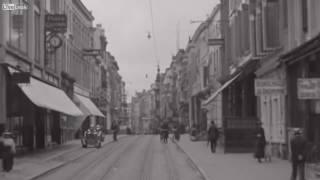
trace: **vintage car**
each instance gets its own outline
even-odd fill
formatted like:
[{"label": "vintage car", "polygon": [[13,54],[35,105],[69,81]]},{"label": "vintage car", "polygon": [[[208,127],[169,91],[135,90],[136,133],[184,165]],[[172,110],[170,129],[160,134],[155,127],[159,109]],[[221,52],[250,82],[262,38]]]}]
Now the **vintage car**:
[{"label": "vintage car", "polygon": [[101,142],[104,142],[104,135],[102,127],[99,125],[96,126],[96,130],[98,133],[99,138],[100,136]]},{"label": "vintage car", "polygon": [[89,128],[89,129],[85,131],[83,136],[81,140],[82,146],[84,148],[88,148],[86,147],[92,146],[98,148],[100,148],[102,144],[102,132],[98,130],[95,128]]}]

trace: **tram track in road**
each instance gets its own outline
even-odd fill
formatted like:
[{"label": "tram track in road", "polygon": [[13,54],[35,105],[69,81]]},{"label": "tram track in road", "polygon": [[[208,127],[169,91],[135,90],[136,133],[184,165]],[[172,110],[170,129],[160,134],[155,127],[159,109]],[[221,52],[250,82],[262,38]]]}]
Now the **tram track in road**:
[{"label": "tram track in road", "polygon": [[176,166],[175,158],[172,155],[172,153],[170,149],[170,144],[165,144],[167,145],[163,146],[163,150],[165,155],[166,167],[168,174],[169,180],[179,180],[179,171]]},{"label": "tram track in road", "polygon": [[[90,168],[96,166],[104,160],[108,159],[109,156],[118,149],[126,145],[128,141],[132,141],[131,138],[124,138],[115,143],[112,142],[110,143],[105,144],[102,148],[98,149],[93,149],[81,154],[76,158],[66,162],[63,165],[53,169],[34,178],[31,180],[39,180],[56,179],[51,177],[54,176],[61,171],[75,164],[79,164],[81,165],[81,161],[87,160],[86,159],[89,155],[90,157],[88,161],[87,161],[85,166],[77,167],[72,169],[70,175],[69,173],[67,177],[59,178],[62,180],[64,179],[69,180],[81,180],[81,174],[89,172]],[[134,137],[135,140],[138,137]],[[92,154],[96,152],[98,152],[96,154]],[[74,173],[71,173],[73,169]],[[100,155],[103,154],[103,156]],[[65,174],[67,173],[62,173]]]},{"label": "tram track in road", "polygon": [[147,138],[149,138],[149,139],[146,147],[144,152],[145,156],[145,157],[142,162],[142,165],[140,165],[141,169],[140,170],[139,177],[140,175],[139,180],[151,180],[152,178],[152,173],[153,163],[154,157],[153,159],[154,147],[154,137],[152,136]]},{"label": "tram track in road", "polygon": [[112,173],[123,163],[123,159],[124,161],[127,154],[128,156],[129,152],[134,152],[134,149],[137,148],[140,143],[139,141],[143,141],[143,137],[141,136],[139,136],[139,139],[132,142],[119,152],[117,154],[114,158],[109,164],[112,164],[109,166],[105,166],[108,168],[101,168],[103,169],[99,171],[102,172],[100,171],[106,172],[102,174],[102,176],[96,178],[96,180],[104,180],[111,179]]},{"label": "tram track in road", "polygon": [[[92,160],[92,162],[83,168],[79,171],[80,173],[67,180],[81,180],[81,178],[86,177],[86,176],[88,172],[95,175],[93,179],[100,180],[104,180],[112,171],[114,167],[122,157],[125,154],[133,147],[136,142],[136,139],[142,137],[135,137],[135,140],[130,140],[133,141],[128,144],[128,142],[122,142],[120,145],[119,140],[117,143],[119,143],[114,145],[116,146],[112,146],[110,150],[106,151],[103,156],[97,159]],[[103,171],[99,170],[96,174],[93,170],[97,169],[99,168],[103,168]],[[106,160],[109,160],[107,164],[108,164],[105,169],[103,165]],[[116,154],[116,155],[113,159],[112,156]],[[104,172],[101,176],[100,173],[102,172]]]}]

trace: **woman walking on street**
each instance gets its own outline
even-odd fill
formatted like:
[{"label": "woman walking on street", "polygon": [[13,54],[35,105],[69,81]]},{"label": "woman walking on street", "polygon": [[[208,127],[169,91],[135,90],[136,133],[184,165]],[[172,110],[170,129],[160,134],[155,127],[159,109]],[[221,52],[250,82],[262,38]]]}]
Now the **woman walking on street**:
[{"label": "woman walking on street", "polygon": [[255,152],[254,157],[255,155],[255,159],[256,157],[259,163],[263,162],[260,160],[265,157],[265,148],[266,142],[264,130],[262,126],[261,126],[262,124],[259,120],[258,124],[258,128],[256,134],[255,132],[256,137]]},{"label": "woman walking on street", "polygon": [[7,132],[3,132],[3,128],[0,128],[0,132],[1,136],[0,137],[1,149],[2,163],[2,167],[5,172],[8,172],[12,170],[14,161],[14,155],[16,152],[15,143],[13,139],[12,133]]}]

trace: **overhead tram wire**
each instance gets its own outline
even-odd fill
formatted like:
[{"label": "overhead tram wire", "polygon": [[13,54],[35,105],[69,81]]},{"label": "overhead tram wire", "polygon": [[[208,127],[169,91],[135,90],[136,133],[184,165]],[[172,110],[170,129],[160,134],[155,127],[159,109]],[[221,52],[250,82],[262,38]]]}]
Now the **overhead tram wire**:
[{"label": "overhead tram wire", "polygon": [[152,32],[153,36],[153,43],[154,53],[158,67],[159,67],[159,61],[157,48],[156,37],[154,25],[154,18],[152,4],[152,0],[149,0],[149,4],[151,19]]}]

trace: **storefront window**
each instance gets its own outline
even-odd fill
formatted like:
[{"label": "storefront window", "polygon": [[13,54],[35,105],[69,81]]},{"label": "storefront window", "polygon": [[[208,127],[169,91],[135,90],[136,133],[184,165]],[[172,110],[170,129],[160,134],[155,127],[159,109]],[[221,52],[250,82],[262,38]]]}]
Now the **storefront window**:
[{"label": "storefront window", "polygon": [[[9,18],[9,28],[10,26],[9,35],[9,44],[15,48],[16,48],[25,53],[27,53],[27,49],[28,23],[28,12],[25,8],[20,10],[10,11]],[[10,2],[19,4],[20,5],[24,5],[28,7],[26,2],[22,0],[16,0],[14,1],[10,1]]]},{"label": "storefront window", "polygon": [[51,111],[47,111],[46,118],[46,131],[45,129],[46,137],[46,142],[50,144],[52,142],[52,138],[51,133],[52,135],[53,119],[53,115]]},{"label": "storefront window", "polygon": [[16,117],[12,117],[8,118],[9,126],[9,131],[12,132],[15,136],[15,141],[17,146],[20,147],[18,146],[23,146],[23,117],[21,116],[14,116]]},{"label": "storefront window", "polygon": [[35,34],[34,33],[35,41],[35,62],[38,64],[40,64],[40,48],[41,44],[40,42],[40,38],[39,34],[41,34],[40,29],[40,14],[36,12],[35,12],[34,16],[35,20],[34,24],[35,28],[34,32]]},{"label": "storefront window", "polygon": [[320,114],[320,100],[311,100],[311,108],[312,106],[311,110],[313,114]]}]

